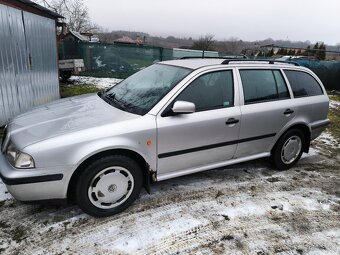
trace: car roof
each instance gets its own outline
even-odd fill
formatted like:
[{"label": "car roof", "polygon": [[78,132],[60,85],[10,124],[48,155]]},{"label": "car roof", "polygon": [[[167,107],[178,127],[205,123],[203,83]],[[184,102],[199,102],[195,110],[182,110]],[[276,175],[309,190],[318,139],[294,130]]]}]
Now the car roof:
[{"label": "car roof", "polygon": [[187,59],[171,60],[162,62],[160,63],[164,64],[183,67],[191,69],[197,69],[206,66],[213,65],[217,65],[221,64],[224,60],[225,59],[206,59],[202,58],[204,59]]},{"label": "car roof", "polygon": [[266,67],[270,68],[275,66],[277,67],[278,66],[282,67],[283,66],[290,67],[294,66],[294,63],[290,62],[283,62],[285,61],[280,62],[273,60],[246,60],[248,59],[242,60],[228,59],[208,58],[204,59],[200,58],[194,58],[192,59],[182,59],[159,62],[161,64],[176,66],[192,69],[196,69],[208,66],[221,65],[222,63],[225,65],[234,66],[232,67],[238,66],[238,67],[242,66],[261,67]]}]

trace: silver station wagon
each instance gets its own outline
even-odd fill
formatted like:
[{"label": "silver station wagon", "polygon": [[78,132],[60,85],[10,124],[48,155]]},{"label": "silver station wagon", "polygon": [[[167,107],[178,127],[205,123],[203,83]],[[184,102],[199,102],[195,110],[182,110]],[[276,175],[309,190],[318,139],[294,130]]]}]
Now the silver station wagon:
[{"label": "silver station wagon", "polygon": [[322,83],[312,71],[293,63],[283,63],[268,61],[245,61],[214,59],[184,59],[158,63],[142,70],[104,92],[59,100],[34,109],[13,119],[6,127],[0,155],[0,176],[11,194],[17,199],[23,201],[74,199],[83,211],[94,216],[109,216],[120,212],[128,207],[138,196],[143,185],[150,193],[150,183],[251,160],[268,157],[276,169],[282,170],[290,168],[299,160],[303,152],[308,152],[311,140],[319,136],[329,123],[327,119],[329,100]]}]

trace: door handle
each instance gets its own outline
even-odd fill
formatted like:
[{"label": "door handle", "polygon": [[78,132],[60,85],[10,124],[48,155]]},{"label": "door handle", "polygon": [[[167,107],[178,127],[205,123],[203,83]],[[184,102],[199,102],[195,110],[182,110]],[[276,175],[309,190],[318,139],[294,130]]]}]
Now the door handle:
[{"label": "door handle", "polygon": [[226,125],[230,125],[235,124],[239,122],[239,120],[234,118],[229,118],[225,123]]},{"label": "door handle", "polygon": [[290,109],[286,109],[284,113],[286,115],[294,113],[294,111]]}]

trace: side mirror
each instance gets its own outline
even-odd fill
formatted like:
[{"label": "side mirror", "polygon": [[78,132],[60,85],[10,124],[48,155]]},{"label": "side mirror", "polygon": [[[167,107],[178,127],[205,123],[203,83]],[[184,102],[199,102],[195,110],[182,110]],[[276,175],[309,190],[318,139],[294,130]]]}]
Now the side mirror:
[{"label": "side mirror", "polygon": [[187,114],[194,113],[196,109],[195,104],[191,102],[183,101],[176,101],[173,106],[172,111],[173,113],[182,114]]}]

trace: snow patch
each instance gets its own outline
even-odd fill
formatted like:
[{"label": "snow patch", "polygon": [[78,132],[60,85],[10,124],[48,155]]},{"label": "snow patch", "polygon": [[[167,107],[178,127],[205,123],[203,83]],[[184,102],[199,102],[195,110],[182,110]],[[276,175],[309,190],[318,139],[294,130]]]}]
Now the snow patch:
[{"label": "snow patch", "polygon": [[96,56],[95,61],[97,65],[97,67],[105,67],[106,65],[107,64],[102,64],[102,60],[100,60],[101,56],[98,57],[97,58]]},{"label": "snow patch", "polygon": [[340,108],[340,102],[339,101],[331,100],[330,101],[329,105],[330,109],[336,109]]},{"label": "snow patch", "polygon": [[172,219],[169,221],[157,222],[159,223],[151,228],[139,228],[140,224],[136,220],[136,231],[133,236],[123,236],[114,242],[106,244],[104,247],[114,251],[118,249],[125,252],[134,252],[148,246],[174,234],[182,232],[187,231],[198,226],[202,224],[202,222],[194,218],[190,215],[179,215],[180,218]]},{"label": "snow patch", "polygon": [[334,148],[340,148],[340,144],[338,144],[336,139],[329,133],[327,132],[323,132],[316,140],[324,144]]},{"label": "snow patch", "polygon": [[221,211],[216,206],[215,208],[219,213],[219,215],[226,215],[230,218],[233,219],[241,217],[258,216],[264,215],[272,210],[278,210],[288,212],[292,212],[303,209],[309,211],[323,210],[325,211],[330,210],[331,201],[326,201],[322,203],[316,198],[303,197],[303,196],[296,194],[296,195],[287,193],[285,197],[279,196],[283,193],[273,193],[268,195],[266,200],[259,200],[254,198],[250,196],[242,196],[235,198],[231,199],[232,203],[225,208],[225,206]]},{"label": "snow patch", "polygon": [[258,215],[256,216],[263,215],[267,212],[268,208],[267,206],[267,208],[262,205],[253,203],[254,202],[248,201],[242,204],[238,204],[238,205],[234,207],[230,207],[226,209],[221,212],[221,215],[226,215],[231,218],[241,217],[244,216],[248,216],[253,215],[251,216]]},{"label": "snow patch", "polygon": [[3,201],[7,200],[12,198],[12,197],[7,190],[7,189],[4,183],[3,184],[0,178],[0,202]]},{"label": "snow patch", "polygon": [[85,219],[89,219],[90,217],[90,216],[85,214],[81,214],[67,219],[63,221],[58,222],[53,224],[48,225],[40,231],[40,234],[46,233],[52,229],[56,230],[57,229],[65,229],[65,226],[68,225],[72,226],[72,225],[80,220]]},{"label": "snow patch", "polygon": [[115,85],[121,81],[121,79],[111,78],[100,78],[84,76],[72,76],[68,79],[76,85],[88,84],[92,84],[101,89],[106,89],[111,87]]},{"label": "snow patch", "polygon": [[309,151],[308,153],[303,153],[301,157],[301,159],[310,157],[320,154],[317,152],[319,151],[315,149],[311,147],[310,146]]}]

